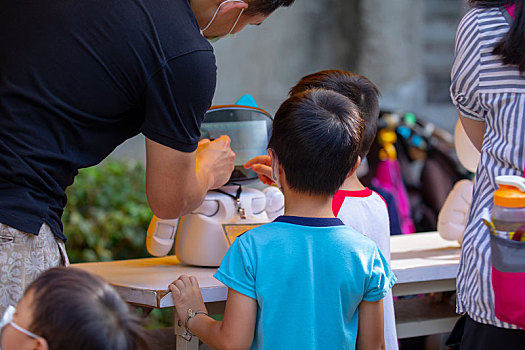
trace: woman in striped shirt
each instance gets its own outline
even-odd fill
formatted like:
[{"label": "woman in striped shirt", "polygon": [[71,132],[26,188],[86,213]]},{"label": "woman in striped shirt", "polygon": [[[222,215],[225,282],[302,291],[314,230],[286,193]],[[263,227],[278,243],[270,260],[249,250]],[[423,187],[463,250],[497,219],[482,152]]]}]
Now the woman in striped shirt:
[{"label": "woman in striped shirt", "polygon": [[456,39],[455,58],[452,70],[451,97],[458,110],[461,121],[469,137],[481,152],[481,159],[477,169],[469,218],[465,231],[457,282],[457,312],[465,315],[457,324],[449,339],[449,345],[457,344],[451,348],[472,349],[525,349],[525,332],[512,324],[504,323],[495,317],[491,282],[489,233],[480,220],[481,213],[484,208],[492,209],[493,193],[497,188],[495,177],[501,175],[524,175],[525,162],[525,0],[487,1],[470,0],[473,9],[464,16],[458,28]]}]

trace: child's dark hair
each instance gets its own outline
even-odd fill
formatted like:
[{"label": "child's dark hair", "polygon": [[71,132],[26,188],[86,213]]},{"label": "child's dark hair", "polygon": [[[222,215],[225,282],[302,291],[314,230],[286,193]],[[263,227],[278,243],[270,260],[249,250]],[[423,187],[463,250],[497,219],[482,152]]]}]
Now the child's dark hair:
[{"label": "child's dark hair", "polygon": [[367,155],[374,140],[377,132],[377,122],[380,111],[378,99],[380,94],[376,86],[364,76],[341,70],[325,70],[305,76],[290,90],[289,94],[292,95],[314,88],[330,90],[337,92],[349,98],[358,108],[361,116],[365,123],[359,152],[359,156],[363,158]]},{"label": "child's dark hair", "polygon": [[33,293],[33,301],[31,306],[33,310],[33,320],[29,329],[36,334],[46,339],[50,350],[134,350],[147,348],[145,333],[138,315],[132,313],[128,307],[115,290],[99,277],[79,269],[68,267],[57,267],[49,270],[40,275],[28,288],[26,293]]},{"label": "child's dark hair", "polygon": [[331,196],[338,190],[351,170],[355,167],[358,157],[358,151],[364,124],[355,105],[346,97],[336,92],[322,89],[312,89],[292,96],[282,103],[274,118],[272,134],[268,146],[274,150],[280,163],[284,169],[287,184],[292,190],[302,193]]}]

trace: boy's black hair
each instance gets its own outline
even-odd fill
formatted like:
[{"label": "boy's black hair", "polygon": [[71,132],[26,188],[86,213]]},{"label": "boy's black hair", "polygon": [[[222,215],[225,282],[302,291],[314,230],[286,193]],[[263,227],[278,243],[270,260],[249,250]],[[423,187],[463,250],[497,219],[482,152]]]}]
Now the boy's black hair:
[{"label": "boy's black hair", "polygon": [[315,88],[331,90],[339,93],[349,98],[358,108],[365,125],[363,133],[359,152],[359,156],[363,158],[367,155],[376,136],[377,130],[377,122],[380,112],[378,99],[380,94],[376,86],[368,79],[361,75],[341,70],[325,70],[305,76],[290,90],[289,94],[292,95],[311,89]]},{"label": "boy's black hair", "polygon": [[269,15],[274,12],[277,8],[282,7],[287,7],[293,4],[294,0],[245,0],[249,5],[245,12],[248,15],[254,15],[258,14]]},{"label": "boy's black hair", "polygon": [[331,196],[340,188],[348,174],[357,163],[359,146],[364,124],[356,106],[346,97],[336,92],[322,89],[312,89],[292,96],[282,103],[274,118],[272,134],[268,147],[274,150],[280,163],[284,170],[288,186],[296,192]]},{"label": "boy's black hair", "polygon": [[131,312],[128,306],[111,286],[99,277],[80,269],[69,267],[57,267],[46,271],[30,284],[25,293],[33,293],[33,299],[32,303],[33,317],[29,330],[46,339],[50,350],[140,350],[148,348],[147,338],[139,316]]}]

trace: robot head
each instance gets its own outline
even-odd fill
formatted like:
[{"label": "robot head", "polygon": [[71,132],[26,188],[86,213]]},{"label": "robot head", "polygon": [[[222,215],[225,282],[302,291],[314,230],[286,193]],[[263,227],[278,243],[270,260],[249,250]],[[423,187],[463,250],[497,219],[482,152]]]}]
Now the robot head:
[{"label": "robot head", "polygon": [[235,105],[230,105],[212,106],[204,116],[204,120],[201,126],[201,132],[202,138],[214,139],[224,134],[229,136],[231,140],[231,148],[236,154],[234,170],[228,182],[230,184],[242,182],[256,182],[257,178],[257,174],[250,169],[245,169],[243,166],[247,161],[257,156],[266,155],[269,136],[270,138],[273,119],[269,113],[257,107],[252,97],[248,95],[244,95]]}]

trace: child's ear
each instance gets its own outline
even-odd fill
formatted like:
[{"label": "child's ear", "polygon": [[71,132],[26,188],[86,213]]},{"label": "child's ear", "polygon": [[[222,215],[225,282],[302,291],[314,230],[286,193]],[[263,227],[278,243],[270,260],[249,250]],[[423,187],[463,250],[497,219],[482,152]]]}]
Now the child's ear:
[{"label": "child's ear", "polygon": [[[275,157],[275,153],[270,150],[268,150],[268,154],[270,158],[270,166],[272,170],[273,171],[276,159]],[[279,175],[280,177],[284,172],[284,171],[281,164],[279,162],[279,169],[278,167]]]},{"label": "child's ear", "polygon": [[357,170],[361,163],[361,158],[362,157],[358,156],[356,162],[354,166],[350,171],[346,177],[347,178],[348,178],[354,174]]},{"label": "child's ear", "polygon": [[34,350],[49,350],[49,347],[47,342],[45,338],[41,337],[35,339],[34,348]]},{"label": "child's ear", "polygon": [[274,153],[269,147],[267,150],[268,157],[270,158],[270,162],[269,167],[270,165],[273,169],[274,156]]},{"label": "child's ear", "polygon": [[[284,175],[285,175],[283,166],[282,165],[278,160],[277,158],[278,165],[278,170],[280,179],[281,177],[282,179]],[[272,164],[273,166],[273,163]]]}]

